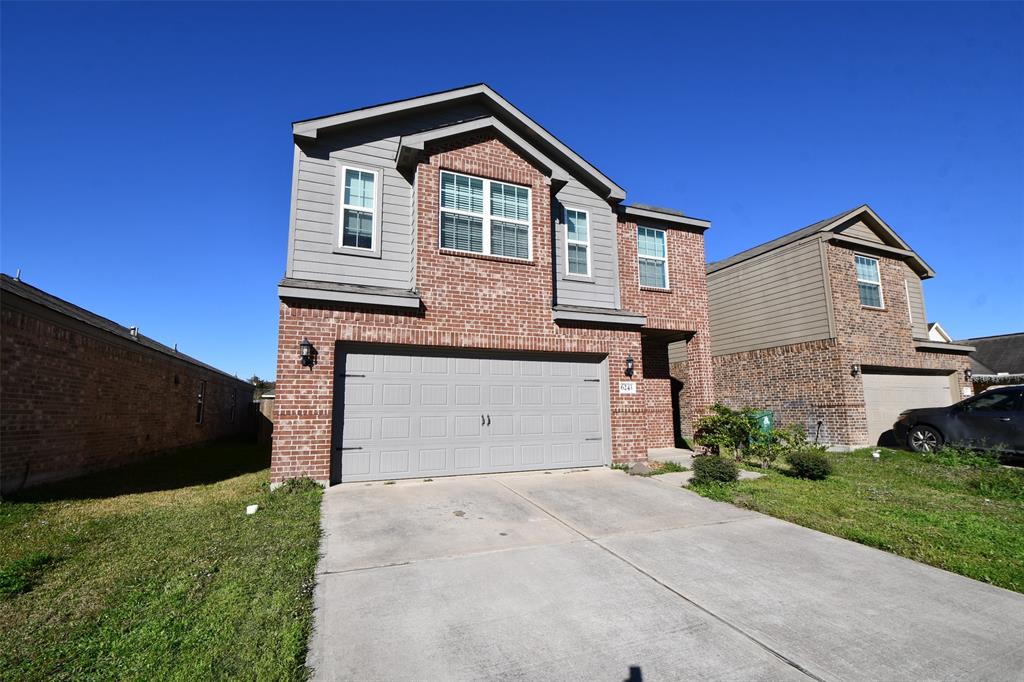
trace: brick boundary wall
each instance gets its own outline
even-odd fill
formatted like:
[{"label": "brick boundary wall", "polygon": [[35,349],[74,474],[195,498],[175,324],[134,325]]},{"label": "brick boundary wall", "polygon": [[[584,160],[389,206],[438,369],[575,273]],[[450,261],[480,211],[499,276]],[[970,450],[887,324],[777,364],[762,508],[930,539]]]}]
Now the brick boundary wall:
[{"label": "brick boundary wall", "polygon": [[[335,342],[361,342],[475,349],[602,354],[608,356],[613,460],[619,462],[646,458],[648,448],[673,445],[671,399],[668,390],[667,360],[646,356],[639,331],[604,327],[560,326],[553,323],[551,186],[548,178],[492,134],[476,133],[429,145],[421,156],[415,176],[417,289],[423,303],[421,312],[387,314],[370,308],[321,302],[281,301],[272,469],[272,482],[305,475],[325,483],[330,477]],[[439,179],[442,168],[531,187],[533,248],[532,261],[520,262],[450,253],[439,249]],[[711,363],[706,348],[707,314],[703,238],[699,232],[673,231],[669,240],[672,258],[697,274],[679,272],[680,286],[671,293],[641,292],[627,273],[636,271],[635,223],[618,223],[620,271],[623,309],[647,314],[666,329],[693,330],[700,336],[688,373],[693,377],[694,412],[711,404]],[[634,356],[638,395],[619,395],[617,388],[627,357]],[[319,350],[319,364],[312,370],[299,366],[298,344],[306,336]],[[650,377],[646,362],[650,361],[656,375]]]},{"label": "brick boundary wall", "polygon": [[[0,317],[0,490],[6,495],[37,484],[65,479],[138,461],[152,454],[233,435],[251,433],[253,424],[251,384],[167,355],[4,293]],[[196,424],[196,401],[200,379],[207,381],[203,424]]]}]

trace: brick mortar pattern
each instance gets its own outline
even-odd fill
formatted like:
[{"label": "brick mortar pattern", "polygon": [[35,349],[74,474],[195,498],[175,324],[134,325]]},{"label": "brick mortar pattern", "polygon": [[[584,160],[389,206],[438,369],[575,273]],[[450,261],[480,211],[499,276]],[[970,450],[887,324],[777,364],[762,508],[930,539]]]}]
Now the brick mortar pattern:
[{"label": "brick mortar pattern", "polygon": [[[442,168],[530,187],[532,204],[533,264],[552,263],[551,187],[546,176],[492,135],[476,133],[428,146],[418,163],[415,182],[416,212],[416,285],[423,304],[421,313],[387,314],[370,308],[339,304],[281,301],[272,465],[272,481],[305,475],[320,481],[329,480],[335,341],[516,351],[591,353],[608,355],[613,459],[618,462],[646,458],[648,448],[673,445],[671,402],[668,385],[667,351],[646,355],[640,332],[607,328],[561,327],[552,322],[552,277],[548,267],[526,267],[500,259],[461,256],[439,248],[439,179]],[[618,222],[619,258],[623,308],[649,316],[649,327],[695,332],[691,360],[685,370],[688,414],[699,413],[712,402],[711,364],[709,351],[703,237],[699,232],[669,231],[669,247],[674,289],[671,293],[640,292],[637,282],[635,223]],[[634,356],[638,395],[619,396],[617,388],[627,356]],[[298,365],[298,342],[305,336],[319,349],[319,364],[312,372]]]}]

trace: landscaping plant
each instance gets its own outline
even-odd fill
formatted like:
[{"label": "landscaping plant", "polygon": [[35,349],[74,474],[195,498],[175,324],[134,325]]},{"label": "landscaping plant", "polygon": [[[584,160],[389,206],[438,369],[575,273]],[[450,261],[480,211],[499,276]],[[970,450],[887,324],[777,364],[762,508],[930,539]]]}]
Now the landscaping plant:
[{"label": "landscaping plant", "polygon": [[754,434],[760,432],[755,409],[747,407],[737,411],[716,402],[711,409],[713,413],[696,420],[694,438],[695,442],[707,448],[714,454],[731,454],[738,460],[742,458],[742,454],[749,444]]},{"label": "landscaping plant", "polygon": [[832,465],[821,446],[807,445],[787,453],[786,458],[792,474],[797,477],[812,480],[822,480],[832,473]]},{"label": "landscaping plant", "polygon": [[784,427],[771,429],[765,432],[758,431],[753,434],[747,451],[748,455],[764,468],[770,468],[779,457],[788,453],[807,446],[806,433],[801,425],[794,424]]},{"label": "landscaping plant", "polygon": [[694,475],[691,482],[698,485],[718,482],[725,483],[737,481],[739,471],[738,466],[734,460],[718,455],[707,455],[694,458],[693,463]]}]

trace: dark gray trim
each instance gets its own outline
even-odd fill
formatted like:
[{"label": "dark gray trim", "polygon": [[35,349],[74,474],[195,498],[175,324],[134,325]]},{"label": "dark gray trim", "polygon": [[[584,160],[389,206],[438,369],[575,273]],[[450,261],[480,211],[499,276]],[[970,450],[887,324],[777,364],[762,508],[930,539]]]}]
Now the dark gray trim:
[{"label": "dark gray trim", "polygon": [[612,310],[582,306],[558,305],[553,308],[552,315],[554,321],[593,322],[634,326],[642,326],[646,324],[646,316],[628,311]]},{"label": "dark gray trim", "polygon": [[917,351],[931,351],[946,352],[960,354],[972,353],[977,349],[973,346],[963,345],[950,343],[914,340],[914,346]]},{"label": "dark gray trim", "polygon": [[569,147],[506,100],[486,84],[476,84],[460,88],[392,102],[293,123],[293,135],[298,138],[315,140],[321,130],[332,127],[366,121],[370,119],[396,116],[415,109],[440,106],[463,100],[483,99],[491,108],[507,117],[512,125],[535,137],[563,157],[601,187],[607,200],[614,202],[622,201],[625,197],[625,191]]},{"label": "dark gray trim", "polygon": [[683,216],[680,212],[642,205],[620,206],[621,215],[639,220],[656,220],[664,223],[703,230],[710,228],[711,222],[707,220]]},{"label": "dark gray trim", "polygon": [[314,281],[285,278],[279,283],[278,294],[279,298],[293,298],[318,301],[324,301],[418,309],[421,305],[421,300],[418,294],[413,291],[380,287]]}]

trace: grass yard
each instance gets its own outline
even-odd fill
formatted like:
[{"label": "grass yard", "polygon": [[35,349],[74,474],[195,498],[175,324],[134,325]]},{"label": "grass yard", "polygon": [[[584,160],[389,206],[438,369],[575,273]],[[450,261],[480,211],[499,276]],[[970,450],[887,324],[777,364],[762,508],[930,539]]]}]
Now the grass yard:
[{"label": "grass yard", "polygon": [[[311,620],[311,594],[318,551],[320,488],[308,481],[269,493],[269,449],[246,443],[229,443],[191,449],[145,463],[0,503],[0,677],[7,679],[305,679],[304,659]],[[248,503],[261,506],[254,516],[244,514]]]},{"label": "grass yard", "polygon": [[914,453],[883,449],[878,463],[871,460],[871,448],[850,453],[828,453],[835,471],[826,481],[799,480],[777,470],[767,471],[764,478],[730,484],[714,484],[691,487],[702,495],[744,507],[1009,589],[1024,593],[1024,470],[1013,470],[1002,467],[979,469]]}]

